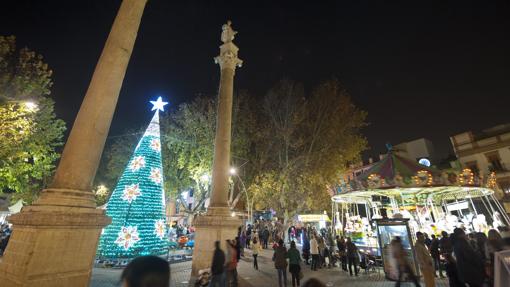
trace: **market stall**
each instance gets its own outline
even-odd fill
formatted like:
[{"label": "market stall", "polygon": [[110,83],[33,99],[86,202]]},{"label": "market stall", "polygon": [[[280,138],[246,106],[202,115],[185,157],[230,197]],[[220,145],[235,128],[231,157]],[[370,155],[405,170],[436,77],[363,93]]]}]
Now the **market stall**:
[{"label": "market stall", "polygon": [[324,214],[304,214],[298,215],[298,222],[302,224],[315,227],[318,231],[319,230],[327,227],[327,223],[331,222],[331,221],[329,217],[326,213]]}]

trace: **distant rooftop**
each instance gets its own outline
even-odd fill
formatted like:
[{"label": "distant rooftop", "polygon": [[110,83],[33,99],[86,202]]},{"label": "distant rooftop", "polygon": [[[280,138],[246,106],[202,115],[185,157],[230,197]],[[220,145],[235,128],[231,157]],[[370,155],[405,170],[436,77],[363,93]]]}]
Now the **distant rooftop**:
[{"label": "distant rooftop", "polygon": [[485,129],[480,132],[475,133],[473,131],[473,135],[476,141],[477,140],[482,139],[510,132],[510,123],[504,123],[506,124],[502,124],[489,128]]}]

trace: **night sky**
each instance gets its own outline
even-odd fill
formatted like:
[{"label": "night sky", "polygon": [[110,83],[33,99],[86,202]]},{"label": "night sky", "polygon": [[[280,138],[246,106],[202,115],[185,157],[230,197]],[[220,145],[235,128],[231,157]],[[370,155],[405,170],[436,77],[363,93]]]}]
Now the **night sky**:
[{"label": "night sky", "polygon": [[[159,95],[164,96],[174,106],[191,99],[200,93],[216,94],[220,69],[212,60],[219,52],[221,25],[231,18],[235,30],[239,31],[235,41],[240,49],[239,55],[245,64],[236,73],[235,88],[247,90],[260,97],[281,78],[286,77],[302,82],[310,89],[322,80],[337,76],[345,85],[356,104],[368,112],[370,125],[364,131],[374,154],[385,151],[384,142],[397,143],[422,137],[430,138],[442,154],[446,155],[450,148],[448,136],[471,129],[478,130],[509,121],[510,97],[510,1],[206,1],[191,1],[149,0],[124,82],[111,130],[110,135],[122,134],[125,129],[146,125],[151,116],[148,101]],[[0,35],[16,35],[20,46],[26,46],[42,54],[54,72],[53,98],[56,102],[56,112],[70,127],[78,110],[119,6],[120,0],[46,1],[4,0],[0,5]]]}]

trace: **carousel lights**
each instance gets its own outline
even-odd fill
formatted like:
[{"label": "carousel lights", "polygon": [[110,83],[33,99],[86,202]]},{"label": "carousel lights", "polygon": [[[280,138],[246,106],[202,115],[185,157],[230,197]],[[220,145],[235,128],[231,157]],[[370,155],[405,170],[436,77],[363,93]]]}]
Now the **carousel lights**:
[{"label": "carousel lights", "polygon": [[491,172],[491,173],[488,178],[487,184],[487,188],[488,187],[493,189],[497,187],[496,176],[495,172]]},{"label": "carousel lights", "polygon": [[370,174],[367,179],[368,186],[371,188],[376,188],[381,186],[384,185],[384,179],[382,179],[380,175],[373,173],[374,174]]},{"label": "carousel lights", "polygon": [[474,184],[474,174],[471,169],[467,168],[463,169],[458,178],[460,185],[465,185],[463,184],[472,185]]},{"label": "carousel lights", "polygon": [[433,178],[431,173],[425,170],[421,170],[417,172],[417,175],[412,177],[415,184],[418,185],[432,185],[433,181]]}]

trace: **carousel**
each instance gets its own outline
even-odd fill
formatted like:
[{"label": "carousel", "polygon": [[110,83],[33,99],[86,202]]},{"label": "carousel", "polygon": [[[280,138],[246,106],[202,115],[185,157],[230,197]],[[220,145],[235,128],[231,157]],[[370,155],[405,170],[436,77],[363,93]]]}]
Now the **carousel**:
[{"label": "carousel", "polygon": [[496,180],[495,174],[491,174],[487,177],[476,176],[470,169],[441,171],[404,158],[390,150],[386,156],[357,178],[340,184],[332,198],[333,225],[336,233],[351,237],[357,244],[370,253],[376,253],[380,244],[376,230],[376,222],[382,218],[395,219],[404,219],[412,236],[417,230],[430,234],[439,234],[443,231],[452,232],[455,227],[462,227],[468,232],[482,232],[486,233],[489,229],[504,225],[510,225],[510,219],[504,209],[495,196]]}]

